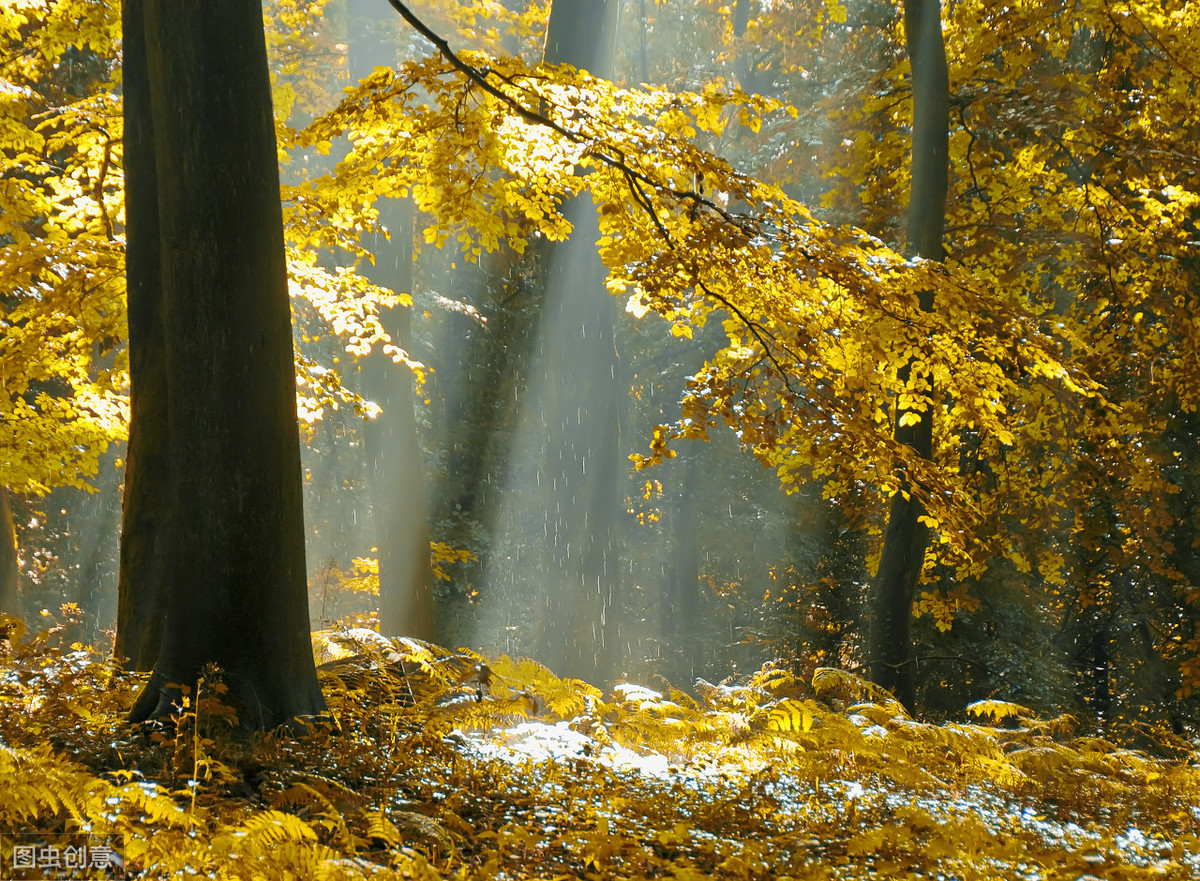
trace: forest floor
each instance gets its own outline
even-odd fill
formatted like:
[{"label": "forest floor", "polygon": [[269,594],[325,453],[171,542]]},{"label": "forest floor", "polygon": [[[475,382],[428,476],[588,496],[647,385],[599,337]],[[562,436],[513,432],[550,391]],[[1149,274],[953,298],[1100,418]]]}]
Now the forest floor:
[{"label": "forest floor", "polygon": [[[314,639],[332,718],[311,721],[303,737],[281,731],[248,739],[232,737],[218,682],[199,680],[170,725],[132,730],[123,720],[144,681],[77,647],[61,649],[45,638],[18,643],[0,667],[0,877],[424,878],[1035,879],[1200,879],[1200,770],[1193,744],[1149,731],[1134,732],[1144,749],[1077,733],[1073,718],[1037,719],[1013,704],[981,701],[961,722],[914,722],[890,697],[845,671],[820,668],[808,683],[767,668],[732,685],[700,685],[697,696],[623,683],[606,693],[582,682],[560,679],[538,664],[402,642],[321,635]],[[102,855],[112,846],[122,868],[68,876],[62,868],[13,872],[13,860],[82,844]]]}]

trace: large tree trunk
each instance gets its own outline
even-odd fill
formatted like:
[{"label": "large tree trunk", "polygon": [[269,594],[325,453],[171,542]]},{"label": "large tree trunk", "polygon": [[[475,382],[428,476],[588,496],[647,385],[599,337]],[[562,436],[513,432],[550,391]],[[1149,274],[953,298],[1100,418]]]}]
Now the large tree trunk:
[{"label": "large tree trunk", "polygon": [[126,261],[131,405],[120,550],[115,657],[133,670],[151,671],[161,643],[165,603],[166,546],[160,541],[160,526],[168,520],[170,484],[168,465],[166,343],[162,321],[162,290],[160,261],[157,175],[143,13],[145,0],[125,0],[122,20],[125,196],[127,257]]},{"label": "large tree trunk", "polygon": [[[395,364],[383,351],[373,351],[362,368],[364,395],[382,407],[382,414],[364,428],[364,448],[371,467],[374,520],[379,563],[380,633],[403,634],[425,639],[434,639],[433,576],[430,561],[428,510],[414,409],[412,374],[407,367]],[[413,209],[411,199],[382,201],[379,224],[389,230],[390,239],[378,231],[368,239],[376,263],[364,272],[378,284],[399,293],[412,292],[412,261]],[[391,15],[383,15],[384,6],[362,0],[350,0],[347,11],[350,76],[355,83],[379,66],[394,66],[397,60],[397,39]],[[407,350],[411,343],[411,312],[406,307],[385,308],[380,319],[393,342]]]},{"label": "large tree trunk", "polygon": [[[125,6],[127,29],[144,28],[156,160],[162,293],[161,309],[168,401],[166,425],[152,428],[166,438],[171,500],[169,520],[141,524],[154,532],[166,599],[162,641],[150,680],[130,715],[133,722],[170,713],[180,684],[194,683],[208,663],[220,666],[244,728],[267,728],[324,710],[309,640],[300,465],[290,313],[284,258],[278,170],[261,8],[257,0],[215,0],[207,3],[150,0]],[[134,250],[130,262],[144,259]]]},{"label": "large tree trunk", "polygon": [[[938,0],[904,0],[907,48],[912,69],[913,117],[912,177],[907,236],[909,254],[932,260],[941,260],[948,176],[949,87],[947,65]],[[912,603],[928,542],[928,528],[919,521],[925,510],[916,499],[899,492],[892,498],[882,555],[875,581],[867,652],[871,679],[892,691],[911,710],[915,699],[915,674],[910,632]],[[932,390],[928,391],[929,408],[915,411],[897,408],[895,438],[928,460],[932,454]],[[901,380],[912,387],[919,378],[911,375],[911,361],[901,372]],[[934,306],[931,292],[922,296],[921,308],[931,312]],[[915,424],[902,425],[904,415],[914,411],[919,418]]]}]

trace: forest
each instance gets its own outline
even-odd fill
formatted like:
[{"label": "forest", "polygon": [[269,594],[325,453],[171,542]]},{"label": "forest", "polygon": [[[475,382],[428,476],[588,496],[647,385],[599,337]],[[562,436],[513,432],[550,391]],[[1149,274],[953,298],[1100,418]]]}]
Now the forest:
[{"label": "forest", "polygon": [[0,878],[334,879],[1193,879],[1200,873],[1200,5],[1185,0],[286,0],[2,0],[0,25]]}]

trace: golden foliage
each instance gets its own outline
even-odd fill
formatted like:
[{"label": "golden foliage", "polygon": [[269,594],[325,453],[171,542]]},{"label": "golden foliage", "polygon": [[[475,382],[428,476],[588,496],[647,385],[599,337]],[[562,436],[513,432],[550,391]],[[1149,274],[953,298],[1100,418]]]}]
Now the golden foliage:
[{"label": "golden foliage", "polygon": [[[219,692],[202,682],[173,724],[150,735],[125,730],[123,720],[141,681],[79,651],[64,654],[47,639],[19,641],[0,667],[0,825],[15,829],[122,835],[129,870],[162,877],[280,878],[716,877],[898,877],[934,871],[965,878],[1014,877],[1024,865],[1039,865],[1053,878],[1101,864],[1112,877],[1188,879],[1200,850],[1200,824],[1190,807],[1200,795],[1200,776],[1187,747],[1173,759],[1135,751],[1096,737],[1056,737],[1022,712],[1020,727],[911,721],[884,694],[865,700],[862,679],[825,667],[811,685],[770,667],[733,684],[703,685],[699,701],[675,689],[662,694],[627,684],[609,695],[525,659],[496,658],[361,634],[343,636],[363,654],[402,659],[401,672],[371,674],[406,677],[412,699],[405,703],[369,678],[353,690],[325,682],[337,727],[314,726],[300,739],[281,731],[244,744],[220,734]],[[527,738],[553,735],[556,746],[503,760]],[[1008,703],[975,704],[1012,720]],[[480,667],[489,671],[487,691],[477,691]]]}]

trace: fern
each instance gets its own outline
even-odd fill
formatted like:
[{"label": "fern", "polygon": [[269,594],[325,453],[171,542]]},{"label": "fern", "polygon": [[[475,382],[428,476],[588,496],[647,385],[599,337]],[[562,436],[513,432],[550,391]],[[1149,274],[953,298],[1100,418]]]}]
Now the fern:
[{"label": "fern", "polygon": [[1025,707],[1015,703],[997,700],[986,699],[973,702],[967,706],[967,712],[977,717],[988,717],[995,725],[1009,719],[1017,721],[1033,715],[1032,711]]},{"label": "fern", "polygon": [[884,707],[894,715],[908,717],[907,711],[887,690],[848,671],[827,667],[819,667],[813,672],[812,683],[813,690],[817,695],[832,694],[843,700],[856,701],[867,701]]},{"label": "fern", "polygon": [[306,823],[295,815],[275,810],[267,809],[253,815],[238,829],[233,833],[244,837],[246,844],[243,848],[243,853],[252,853],[259,850],[264,851],[287,842],[302,843],[317,842],[316,832]]},{"label": "fern", "polygon": [[813,702],[785,699],[774,703],[765,709],[766,726],[769,730],[781,732],[809,732],[822,709]]},{"label": "fern", "polygon": [[18,749],[0,745],[0,778],[5,784],[0,790],[0,828],[18,828],[32,820],[55,821],[70,818],[77,821],[83,816],[92,784],[90,778],[62,757],[54,754],[46,745],[25,749]]},{"label": "fern", "polygon": [[395,825],[381,809],[367,813],[366,838],[379,843],[384,847],[391,848],[400,846],[403,841],[403,837]]},{"label": "fern", "polygon": [[[127,865],[144,877],[429,879],[450,876],[488,881],[501,877],[833,877],[885,876],[899,865],[911,874],[977,879],[1020,876],[1020,866],[1041,865],[1049,878],[1096,874],[1080,854],[1084,842],[1112,877],[1188,877],[1172,870],[1197,839],[1192,805],[1200,802],[1200,770],[1096,738],[1068,739],[1074,719],[1042,720],[984,702],[968,713],[971,723],[913,722],[889,696],[845,671],[820,668],[810,689],[786,671],[770,667],[718,687],[697,683],[698,701],[678,690],[608,700],[590,685],[558,677],[536,662],[483,656],[397,640],[373,646],[369,638],[342,645],[368,664],[361,688],[334,685],[326,691],[341,720],[340,733],[316,730],[297,741],[280,734],[241,749],[182,725],[185,750],[169,736],[158,743],[120,738],[120,717],[140,683],[101,665],[53,657],[41,648],[7,661],[23,672],[1,679],[0,723],[7,746],[0,747],[0,825],[48,830],[83,829],[125,836]],[[530,714],[574,728],[586,748],[569,759],[519,767],[482,758],[446,736],[454,725],[488,731]],[[1088,837],[1046,843],[1039,821],[1005,813],[998,833],[975,812],[991,800],[1077,821]],[[201,760],[214,770],[194,811],[172,794],[174,764],[196,778]],[[667,782],[607,768],[605,757],[622,748],[650,756]],[[1147,844],[1136,866],[1112,829],[1164,829]],[[51,748],[43,732],[86,725],[109,733],[111,746],[82,736]],[[393,696],[397,662],[415,699],[403,707]],[[259,794],[252,802],[243,794],[250,781]],[[1017,718],[1019,729],[995,725]]]},{"label": "fern", "polygon": [[493,686],[496,696],[515,698],[524,695],[532,695],[552,718],[568,719],[586,712],[600,701],[602,696],[599,690],[587,683],[572,679],[560,679],[544,666],[529,659],[513,659],[505,654],[490,663],[494,675]]}]

